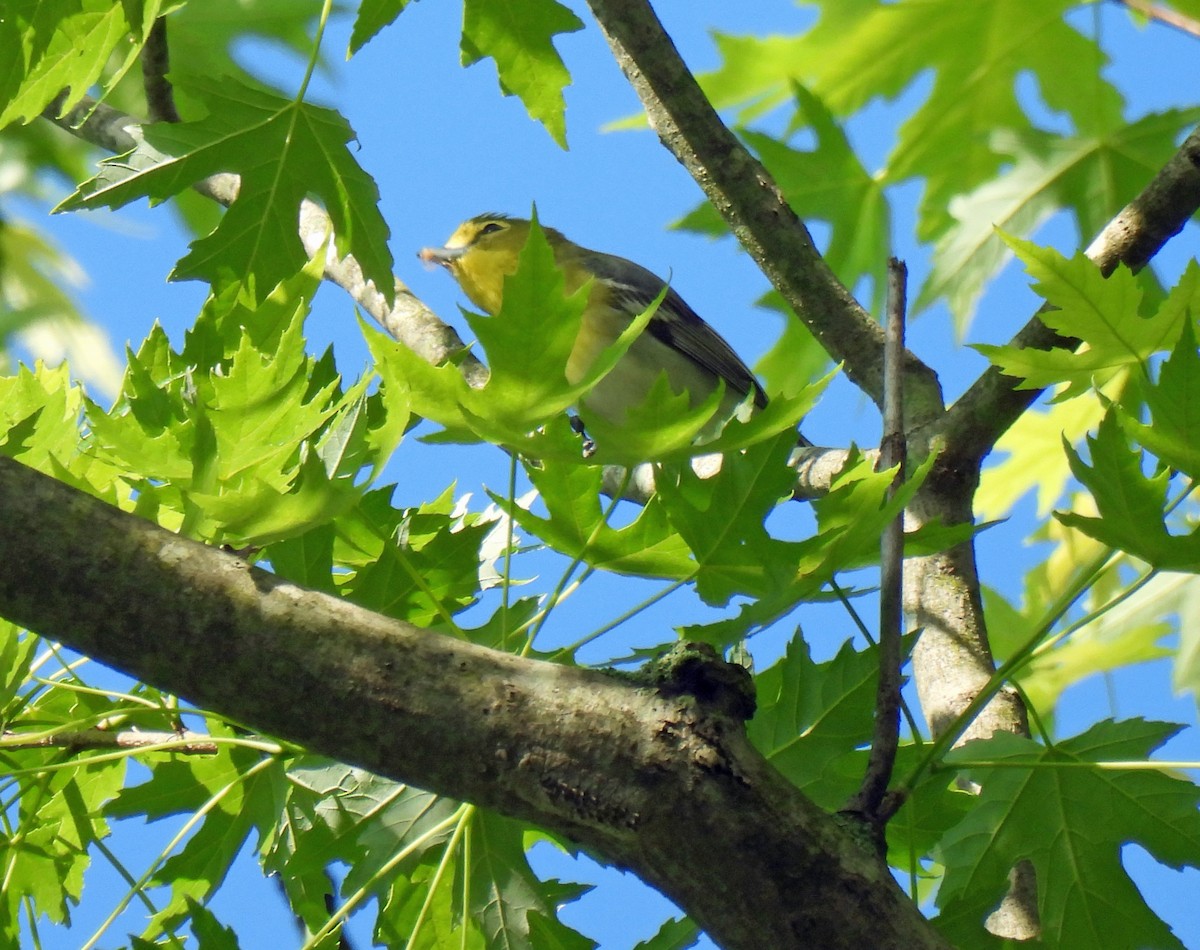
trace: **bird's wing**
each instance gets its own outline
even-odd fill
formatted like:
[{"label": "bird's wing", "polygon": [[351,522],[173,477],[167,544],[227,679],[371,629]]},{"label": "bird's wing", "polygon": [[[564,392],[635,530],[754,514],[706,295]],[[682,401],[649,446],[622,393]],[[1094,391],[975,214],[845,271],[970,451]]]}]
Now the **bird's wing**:
[{"label": "bird's wing", "polygon": [[[696,313],[675,290],[670,288],[647,328],[654,337],[683,354],[714,375],[725,380],[727,389],[742,395],[753,393],[755,404],[761,408],[767,404],[766,395],[754,375],[723,338]],[[593,251],[585,251],[579,262],[608,286],[613,305],[634,314],[642,312],[650,306],[662,290],[664,282],[646,268],[620,257]]]}]

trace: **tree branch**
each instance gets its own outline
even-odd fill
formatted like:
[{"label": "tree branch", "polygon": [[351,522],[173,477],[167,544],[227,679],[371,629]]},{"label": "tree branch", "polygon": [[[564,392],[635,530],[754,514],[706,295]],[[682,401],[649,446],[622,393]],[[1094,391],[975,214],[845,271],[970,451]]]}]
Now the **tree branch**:
[{"label": "tree branch", "polygon": [[182,121],[175,104],[172,84],[167,77],[170,67],[166,16],[158,16],[155,21],[143,47],[141,58],[144,91],[149,115],[153,121],[176,123]]},{"label": "tree branch", "polygon": [[[1106,226],[1084,252],[1106,276],[1122,264],[1135,271],[1142,269],[1172,236],[1177,235],[1200,207],[1200,127],[1189,135],[1177,152],[1155,176],[1146,188]],[[1042,389],[1018,389],[1021,379],[1005,376],[994,365],[984,372],[932,428],[942,436],[961,467],[980,464],[997,440],[1042,394]],[[1074,349],[1080,341],[1059,336],[1040,320],[1040,309],[1008,344],[1013,347],[1046,350],[1060,347]]]},{"label": "tree branch", "polygon": [[[394,338],[431,363],[437,364],[463,349],[463,342],[454,329],[442,321],[413,294],[401,280],[395,279],[393,304],[370,282],[364,279],[360,266],[350,255],[339,257],[331,241],[332,223],[327,213],[312,201],[304,200],[301,206],[298,225],[305,248],[311,256],[326,248],[324,277],[344,290]],[[60,117],[58,104],[54,103],[43,113],[45,117],[70,133],[107,151],[120,154],[137,147],[139,119],[85,97],[72,109]],[[226,206],[236,200],[241,179],[231,174],[218,174],[196,183],[196,190]],[[487,368],[469,351],[459,363],[470,386],[482,386],[487,378]]]},{"label": "tree branch", "polygon": [[[338,598],[292,585],[227,553],[182,538],[11,460],[0,456],[0,615],[191,701],[346,762],[544,826],[634,871],[680,904],[719,943],[726,948],[803,947],[949,948],[897,885],[883,862],[838,819],[822,812],[773,769],[748,742],[734,704],[684,683],[651,685],[485,649],[367,611]],[[353,710],[353,716],[321,714],[321,710]]]},{"label": "tree branch", "polygon": [[[847,805],[847,810],[862,815],[879,836],[883,847],[883,826],[903,801],[885,799],[899,745],[901,670],[902,665],[904,516],[902,511],[886,528],[881,540],[879,659],[879,678],[876,697],[874,731],[866,770],[859,790]],[[898,467],[888,494],[890,499],[905,480],[906,456],[904,425],[903,359],[906,311],[907,269],[903,262],[894,258],[888,261],[888,298],[885,359],[884,422],[878,469]]]},{"label": "tree branch", "polygon": [[[922,633],[912,654],[916,684],[923,710],[935,736],[957,717],[987,685],[995,669],[983,612],[973,543],[966,543],[946,552],[909,560],[905,577],[906,609]],[[991,367],[928,429],[909,434],[927,444],[938,438],[944,445],[933,472],[908,511],[918,525],[937,518],[947,524],[967,524],[973,520],[972,504],[982,462],[997,440],[1040,395],[1041,390],[1016,388],[1021,381]],[[1122,263],[1135,270],[1144,266],[1169,238],[1178,233],[1200,206],[1200,133],[1197,129],[1135,200],[1111,221],[1085,253],[1107,275]],[[1039,932],[1035,874],[1032,865],[1024,861],[1012,870],[1009,894],[987,922],[993,933],[1013,939],[1033,939]],[[1025,709],[1015,690],[1008,688],[995,695],[960,739],[960,743],[1001,730],[1029,735]],[[1080,341],[1059,336],[1042,322],[1038,312],[1009,345],[1042,349],[1077,347]]]},{"label": "tree branch", "polygon": [[[766,170],[726,127],[695,80],[646,0],[588,0],[589,5],[617,60],[641,100],[650,123],[666,146],[682,163],[758,265],[834,359],[843,362],[847,376],[881,407],[883,390],[883,332],[839,281],[816,249],[804,224],[799,220]],[[934,372],[910,353],[906,353],[905,367],[912,420],[920,423],[934,418],[942,412],[941,390]]]},{"label": "tree branch", "polygon": [[108,730],[94,729],[64,731],[30,738],[15,732],[5,732],[0,738],[0,753],[38,748],[61,748],[73,751],[89,749],[111,749],[134,750],[152,747],[158,749],[166,747],[169,752],[180,754],[216,754],[219,750],[218,744],[205,735],[189,731],[174,732],[130,730]]},{"label": "tree branch", "polygon": [[1200,38],[1200,22],[1178,11],[1162,5],[1150,3],[1145,0],[1114,0],[1117,4],[1123,6],[1145,18],[1163,23],[1193,37]]}]

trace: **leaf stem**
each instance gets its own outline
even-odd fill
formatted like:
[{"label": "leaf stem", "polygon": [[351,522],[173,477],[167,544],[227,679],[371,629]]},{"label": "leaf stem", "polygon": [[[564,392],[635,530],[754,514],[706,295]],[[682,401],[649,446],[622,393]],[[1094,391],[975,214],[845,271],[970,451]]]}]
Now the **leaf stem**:
[{"label": "leaf stem", "polygon": [[[510,513],[507,518],[504,558],[504,566],[502,576],[501,633],[501,648],[508,652],[509,618],[512,578],[512,560],[515,534],[514,519]],[[509,464],[507,494],[509,504],[515,509],[517,504],[516,499],[516,482],[517,460],[515,453],[509,453]]]},{"label": "leaf stem", "polygon": [[261,760],[211,795],[197,811],[193,813],[116,905],[107,917],[80,950],[92,950],[106,931],[121,915],[137,893],[145,888],[156,871],[167,859],[170,854],[205,817],[240,783],[245,783],[258,773],[275,764],[275,760],[269,757]]},{"label": "leaf stem", "polygon": [[327,22],[332,10],[332,0],[324,0],[319,16],[317,30],[313,41],[312,52],[309,58],[304,76],[300,84],[294,101],[298,104],[303,101],[320,56],[320,49]]},{"label": "leaf stem", "polygon": [[[606,526],[616,507],[621,500],[629,483],[631,473],[628,468],[623,477],[619,490],[612,495],[606,508],[602,513],[585,542],[562,575],[552,594],[547,601],[546,607],[526,623],[525,627],[530,629],[520,655],[527,656],[532,649],[534,641],[543,628],[553,609],[562,598],[563,593],[575,570],[583,561],[602,528]],[[576,583],[576,587],[594,572],[595,568],[589,566]]]}]

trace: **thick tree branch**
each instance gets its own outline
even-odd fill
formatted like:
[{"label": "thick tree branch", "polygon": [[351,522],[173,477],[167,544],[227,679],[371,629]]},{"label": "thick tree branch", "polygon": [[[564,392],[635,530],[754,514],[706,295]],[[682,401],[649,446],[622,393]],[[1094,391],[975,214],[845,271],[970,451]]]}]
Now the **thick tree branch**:
[{"label": "thick tree branch", "polygon": [[731,948],[792,947],[947,948],[878,858],[849,828],[808,801],[754,750],[720,690],[664,688],[492,651],[383,617],[334,597],[294,586],[233,556],[177,536],[11,460],[0,456],[0,615],[192,701],[344,761],[547,827],[634,871],[675,900],[723,946]]},{"label": "thick tree branch", "polygon": [[[587,0],[617,60],[641,100],[650,123],[662,141],[691,174],[754,260],[834,359],[844,362],[846,374],[878,405],[883,405],[883,334],[877,322],[866,313],[829,268],[767,171],[726,127],[695,80],[646,0]],[[906,354],[906,390],[909,394],[910,418],[915,424],[935,418],[943,409],[936,374],[911,354]]]}]

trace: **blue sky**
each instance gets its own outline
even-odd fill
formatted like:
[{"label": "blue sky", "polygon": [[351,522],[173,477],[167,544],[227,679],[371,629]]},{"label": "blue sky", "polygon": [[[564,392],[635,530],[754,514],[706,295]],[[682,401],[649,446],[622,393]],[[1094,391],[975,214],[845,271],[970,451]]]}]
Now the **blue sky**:
[{"label": "blue sky", "polygon": [[[780,330],[780,318],[751,306],[767,285],[751,261],[733,245],[666,229],[700,200],[700,191],[649,131],[605,133],[604,124],[638,111],[638,104],[582,5],[574,3],[588,27],[557,42],[575,81],[567,91],[569,152],[561,151],[515,100],[500,97],[494,69],[486,62],[465,70],[458,65],[459,5],[412,2],[399,21],[344,67],[341,61],[350,25],[338,20],[325,40],[335,73],[317,78],[313,97],[341,108],[359,134],[358,159],[379,183],[398,273],[436,312],[456,323],[462,296],[444,271],[423,268],[414,257],[421,246],[440,243],[463,218],[486,210],[525,214],[535,201],[542,220],[582,244],[630,257],[662,275],[751,362],[766,350]],[[156,319],[179,342],[207,290],[198,284],[166,284],[164,277],[187,246],[168,209],[141,205],[119,211],[56,216],[48,226],[90,276],[79,296],[87,313],[107,328],[117,348],[140,341]],[[1129,97],[1129,116],[1181,103],[1200,78],[1196,44],[1162,27],[1133,28],[1118,6],[1100,6],[1106,46],[1115,59],[1110,73]],[[603,887],[564,914],[567,920],[614,950],[651,935],[670,910],[663,900],[626,875],[560,859],[547,850],[537,854],[539,871],[575,880],[603,880]],[[660,14],[692,68],[703,71],[719,64],[709,33],[796,32],[812,19],[809,12],[783,2],[734,3],[693,0],[686,4],[660,4]],[[1065,701],[1057,729],[1067,735],[1104,716],[1136,714],[1195,723],[1194,701],[1171,695],[1169,665],[1159,663],[1074,687]],[[460,492],[505,485],[508,463],[499,452],[476,448],[432,449],[405,445],[389,475],[398,482],[397,504],[419,504],[458,478]],[[949,398],[958,394],[986,365],[976,352],[956,346],[948,314],[939,307],[919,317],[910,330],[911,347],[937,368]],[[1021,572],[1038,555],[1021,544],[1037,518],[1028,498],[1010,521],[979,538],[981,575],[1009,596],[1018,594]],[[1200,927],[1192,910],[1200,873],[1174,874],[1131,852],[1126,857],[1149,899],[1191,947],[1200,947]],[[333,343],[343,373],[352,378],[364,370],[368,360],[350,301],[334,287],[319,294],[308,332],[314,351]],[[847,384],[838,383],[804,428],[819,444],[872,443],[879,437],[875,409]],[[970,340],[1001,342],[1038,307],[1018,268],[1012,267],[983,300]],[[275,928],[288,926],[282,907],[251,871],[214,906],[240,926],[249,906],[261,931],[243,930],[243,947],[263,946]],[[896,103],[876,103],[848,131],[867,168],[879,167],[891,146],[896,124],[928,89],[920,83]],[[929,267],[929,251],[909,240],[917,188],[898,188],[894,213],[897,253],[908,261],[914,286]],[[615,586],[602,584],[561,611],[551,637],[591,628]],[[830,655],[851,632],[844,614],[815,610],[799,617],[820,656]],[[699,609],[690,601],[675,601],[643,615],[628,635],[631,645],[689,618]],[[248,46],[242,57],[294,89],[304,64],[274,51]],[[1197,245],[1194,225],[1165,254],[1167,274],[1174,274]],[[1069,254],[1076,242],[1068,227],[1051,222],[1044,234]],[[1200,744],[1193,733],[1171,746],[1172,757],[1200,759]],[[786,640],[783,632],[758,644],[756,660],[769,664]],[[77,947],[90,910],[73,934],[54,935],[48,947]],[[634,584],[619,593],[622,603],[644,596]],[[106,914],[103,900],[85,892],[85,903]],[[1037,91],[1030,82],[1024,97],[1037,109]],[[147,840],[166,837],[150,828]]]}]

